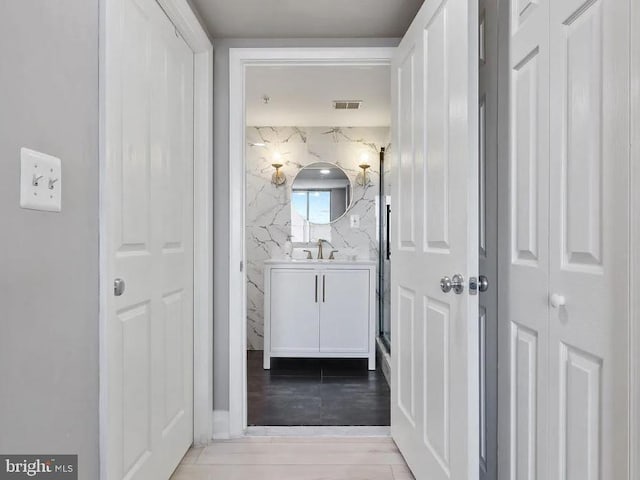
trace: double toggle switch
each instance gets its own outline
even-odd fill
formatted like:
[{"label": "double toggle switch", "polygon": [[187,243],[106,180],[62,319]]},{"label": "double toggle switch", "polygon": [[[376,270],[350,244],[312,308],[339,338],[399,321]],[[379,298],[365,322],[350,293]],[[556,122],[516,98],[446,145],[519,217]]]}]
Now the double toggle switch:
[{"label": "double toggle switch", "polygon": [[62,184],[61,179],[61,160],[56,157],[22,147],[20,154],[21,160],[20,201],[21,208],[54,212],[61,211]]}]

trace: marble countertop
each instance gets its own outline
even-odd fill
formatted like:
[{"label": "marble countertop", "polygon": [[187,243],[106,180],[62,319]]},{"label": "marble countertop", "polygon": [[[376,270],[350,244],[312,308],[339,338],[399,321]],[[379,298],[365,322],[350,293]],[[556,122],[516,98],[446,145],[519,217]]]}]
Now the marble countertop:
[{"label": "marble countertop", "polygon": [[320,265],[324,267],[332,265],[346,266],[353,265],[360,265],[373,266],[377,265],[377,261],[373,260],[354,260],[338,259],[332,260],[324,259],[320,260],[316,259],[269,259],[264,261],[265,265],[276,265],[299,266],[309,266]]}]

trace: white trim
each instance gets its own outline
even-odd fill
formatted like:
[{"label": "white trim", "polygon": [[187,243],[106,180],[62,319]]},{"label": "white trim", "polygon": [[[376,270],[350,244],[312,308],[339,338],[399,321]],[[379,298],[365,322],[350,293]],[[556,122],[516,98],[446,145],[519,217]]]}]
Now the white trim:
[{"label": "white trim", "polygon": [[244,220],[245,204],[245,87],[245,70],[248,65],[388,65],[396,48],[376,47],[348,48],[333,47],[329,48],[229,48],[230,89],[229,102],[229,135],[230,219],[229,242],[230,247],[229,298],[229,433],[231,437],[244,436],[247,427],[246,362],[246,283],[245,272],[240,270],[241,261],[245,263],[245,224]]},{"label": "white trim", "polygon": [[213,439],[218,440],[226,439],[230,438],[229,433],[229,410],[214,410],[212,418],[213,420]]},{"label": "white trim", "polygon": [[[161,7],[195,54],[203,54],[213,53],[213,46],[206,32],[189,4],[188,0],[156,0]],[[213,75],[211,68],[211,76]]]},{"label": "white trim", "polygon": [[209,43],[209,48],[195,53],[194,58],[194,135],[194,317],[194,431],[194,443],[200,444],[213,439],[212,414],[213,408],[213,214],[213,51]]},{"label": "white trim", "polygon": [[[157,0],[160,5],[194,53],[194,340],[194,387],[194,444],[208,443],[213,437],[213,215],[213,54],[213,46],[207,34],[196,17],[187,0]],[[106,67],[107,34],[117,28],[118,19],[110,13],[114,0],[102,0],[100,4],[99,100],[100,140],[99,170],[100,176],[100,269],[99,360],[100,394],[99,418],[100,430],[100,478],[108,479],[106,450],[108,436],[107,399],[108,395],[106,345],[106,301],[111,292],[111,279],[107,278],[108,242],[104,212],[107,201],[105,171],[107,146],[106,131],[106,110],[108,99],[106,85],[108,79]]]},{"label": "white trim", "polygon": [[630,5],[631,10],[630,21],[630,114],[630,140],[631,144],[630,159],[630,229],[631,233],[630,244],[631,265],[630,292],[630,350],[629,354],[630,394],[630,447],[629,451],[630,479],[640,478],[640,253],[636,247],[640,244],[640,187],[640,132],[640,6],[633,0]]},{"label": "white trim", "polygon": [[106,201],[105,195],[107,184],[105,176],[106,152],[106,90],[105,85],[107,16],[107,1],[100,1],[99,6],[99,111],[99,230],[99,344],[99,460],[99,479],[108,480],[107,462],[108,458],[107,452],[108,438],[107,432],[108,422],[107,408],[108,390],[107,380],[108,376],[106,346],[107,320],[106,316],[107,308],[107,297],[108,293],[106,287],[109,278],[104,278],[108,268],[105,219],[103,214]]}]

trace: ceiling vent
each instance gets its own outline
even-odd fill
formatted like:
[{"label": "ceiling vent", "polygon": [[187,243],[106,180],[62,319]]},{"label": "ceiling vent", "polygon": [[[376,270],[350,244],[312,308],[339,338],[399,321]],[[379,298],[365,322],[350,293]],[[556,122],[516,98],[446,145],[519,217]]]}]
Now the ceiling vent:
[{"label": "ceiling vent", "polygon": [[356,110],[360,108],[362,101],[360,100],[334,100],[333,105],[335,110]]}]

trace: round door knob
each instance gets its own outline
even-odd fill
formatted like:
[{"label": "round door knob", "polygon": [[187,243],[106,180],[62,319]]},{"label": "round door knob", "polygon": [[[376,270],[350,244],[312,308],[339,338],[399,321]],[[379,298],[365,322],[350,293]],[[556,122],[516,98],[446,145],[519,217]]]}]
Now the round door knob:
[{"label": "round door knob", "polygon": [[550,296],[550,302],[552,307],[554,308],[558,308],[562,306],[565,306],[566,302],[566,298],[562,295],[556,294],[555,293]]},{"label": "round door knob", "polygon": [[452,288],[452,283],[450,278],[446,276],[440,280],[440,287],[443,292],[446,293],[450,292]]},{"label": "round door knob", "polygon": [[484,275],[480,275],[478,279],[478,288],[480,292],[485,292],[487,291],[489,287],[489,283],[488,278]]},{"label": "round door knob", "polygon": [[464,290],[464,279],[463,275],[459,274],[455,274],[452,278],[452,288],[455,294],[461,294]]}]

